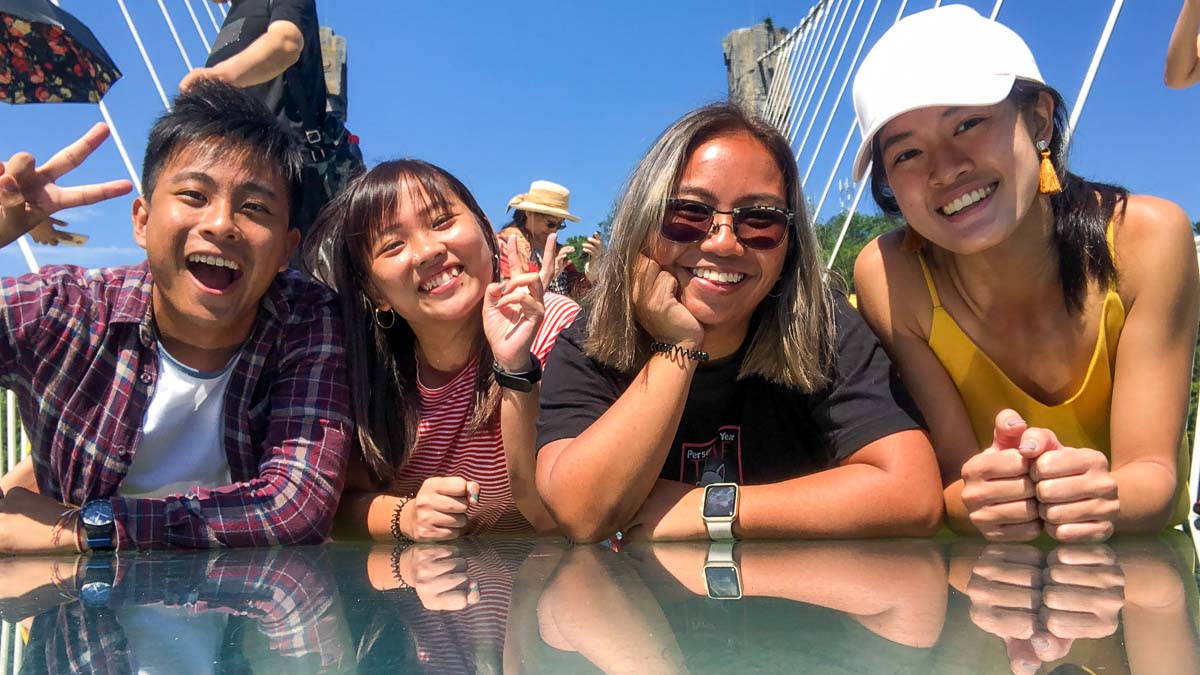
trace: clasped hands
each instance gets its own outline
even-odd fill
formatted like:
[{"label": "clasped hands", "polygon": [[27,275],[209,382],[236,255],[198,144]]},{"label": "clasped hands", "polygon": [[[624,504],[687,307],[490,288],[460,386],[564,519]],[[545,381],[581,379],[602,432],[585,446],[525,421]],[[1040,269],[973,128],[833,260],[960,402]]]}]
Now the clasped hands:
[{"label": "clasped hands", "polygon": [[1044,531],[1056,540],[1066,542],[1094,542],[1107,540],[1113,533],[1120,508],[1116,481],[1110,472],[1107,457],[1097,450],[1062,446],[1052,430],[1028,426],[1016,411],[1003,410],[996,417],[993,443],[964,464],[962,470],[962,499],[972,523],[984,537],[993,541],[1030,541]]}]

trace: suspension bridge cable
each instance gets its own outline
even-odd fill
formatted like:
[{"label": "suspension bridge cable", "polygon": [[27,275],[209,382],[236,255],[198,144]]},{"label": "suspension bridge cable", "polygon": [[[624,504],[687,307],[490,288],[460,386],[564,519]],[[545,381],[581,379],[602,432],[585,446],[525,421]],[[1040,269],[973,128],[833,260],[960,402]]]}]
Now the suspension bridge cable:
[{"label": "suspension bridge cable", "polygon": [[[821,54],[809,80],[800,92],[798,99],[799,105],[793,108],[790,118],[785,126],[785,136],[790,139],[794,138],[794,131],[798,125],[802,124],[807,115],[809,105],[812,101],[816,86],[826,69],[829,59],[846,18],[852,0],[845,0],[841,6],[841,10],[836,21],[836,25],[829,33]],[[863,0],[859,0],[860,8]]]},{"label": "suspension bridge cable", "polygon": [[789,79],[788,95],[786,103],[781,109],[780,118],[776,120],[775,126],[782,129],[782,124],[791,119],[796,110],[796,106],[810,76],[814,72],[817,56],[824,47],[825,41],[828,35],[828,30],[832,25],[836,8],[837,0],[830,0],[827,6],[811,48],[807,51],[803,62],[793,78]]},{"label": "suspension bridge cable", "polygon": [[1066,133],[1067,137],[1064,141],[1068,141],[1073,134],[1089,94],[1101,61],[1105,53],[1114,28],[1123,5],[1124,0],[1114,0],[1108,19],[1097,46],[1073,108]]},{"label": "suspension bridge cable", "polygon": [[217,21],[210,5],[213,3],[203,0],[200,1],[205,10],[214,28],[215,34],[219,34],[220,30],[220,22]]},{"label": "suspension bridge cable", "polygon": [[796,37],[780,55],[772,80],[773,95],[768,106],[764,107],[763,116],[765,120],[771,120],[775,117],[783,99],[792,72],[798,67],[799,59],[806,51],[811,40],[812,32],[812,22],[819,13],[818,8],[814,8],[809,17],[802,25],[796,29],[798,33]]},{"label": "suspension bridge cable", "polygon": [[151,61],[142,41],[139,33],[125,4],[124,0],[115,0],[120,8],[138,49],[149,72],[156,89],[165,108],[169,109],[170,105],[157,73]]},{"label": "suspension bridge cable", "polygon": [[207,52],[211,44],[207,38],[202,28],[198,18],[191,4],[190,0],[181,0],[186,7],[195,28],[201,39],[201,42]]},{"label": "suspension bridge cable", "polygon": [[993,8],[989,17],[992,21],[996,19],[1004,0],[996,0],[995,4]]},{"label": "suspension bridge cable", "polygon": [[[834,105],[827,118],[803,178],[802,185],[807,183],[808,178],[819,155],[835,115],[840,106],[847,88],[852,79],[858,64],[859,59],[872,28],[883,0],[877,0],[863,33],[839,90],[834,100]],[[804,139],[796,153],[797,160],[804,149],[808,136],[807,132]],[[850,128],[853,130],[853,123]]]},{"label": "suspension bridge cable", "polygon": [[[854,200],[849,208],[835,244],[831,252],[827,268],[831,270],[849,227],[855,214],[868,181],[872,168],[872,163],[869,162],[864,173],[864,179],[859,183]],[[899,21],[907,4],[907,0],[903,0],[895,22]],[[843,148],[843,153],[848,143],[850,136],[849,134]],[[853,133],[854,125],[853,121],[849,132]],[[832,171],[837,172],[838,165],[836,163]],[[942,1],[935,0],[935,7]],[[840,165],[841,158],[837,161]],[[831,176],[830,183],[833,181]],[[827,185],[826,194],[828,189]],[[824,199],[823,195],[822,204]]]},{"label": "suspension bridge cable", "polygon": [[[838,68],[841,63],[848,43],[867,0],[860,0],[842,41],[832,65],[828,71],[824,84],[808,124],[804,138],[805,142],[819,117],[821,108]],[[789,145],[794,145],[796,134],[802,124],[798,124],[793,127],[789,140]],[[810,93],[809,104],[813,100]],[[805,117],[803,112],[801,118]]]},{"label": "suspension bridge cable", "polygon": [[[830,189],[847,150],[856,128],[856,120],[852,119],[825,186],[813,217],[817,218],[829,193]],[[892,25],[896,23],[901,19],[908,4],[908,0],[902,0]],[[816,152],[808,168],[805,181],[815,162]]]},{"label": "suspension bridge cable", "polygon": [[157,0],[158,5],[183,60],[189,73],[194,67],[181,41],[174,24],[166,7],[163,0]]},{"label": "suspension bridge cable", "polygon": [[[774,53],[774,60],[772,64],[771,80],[768,86],[767,94],[762,105],[760,112],[765,119],[773,108],[774,103],[782,86],[783,78],[783,71],[791,66],[790,54],[804,38],[800,33],[799,25],[788,37],[770,50],[768,54]],[[762,59],[759,59],[759,67],[762,68]]]},{"label": "suspension bridge cable", "polygon": [[789,100],[795,76],[804,68],[809,53],[817,40],[821,23],[825,15],[829,2],[825,2],[814,9],[805,25],[802,43],[796,45],[788,57],[788,66],[783,73],[777,72],[775,76],[780,77],[780,86],[770,114],[764,118],[771,124],[776,124]]}]

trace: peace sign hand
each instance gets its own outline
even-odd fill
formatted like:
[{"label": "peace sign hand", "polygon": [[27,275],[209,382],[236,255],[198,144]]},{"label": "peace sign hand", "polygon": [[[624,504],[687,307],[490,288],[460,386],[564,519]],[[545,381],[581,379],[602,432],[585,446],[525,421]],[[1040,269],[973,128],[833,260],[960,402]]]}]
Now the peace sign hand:
[{"label": "peace sign hand", "polygon": [[27,152],[16,153],[6,162],[0,162],[0,247],[4,246],[26,233],[36,230],[35,238],[43,242],[77,241],[77,235],[55,230],[54,225],[64,223],[48,218],[52,214],[61,210],[95,203],[127,194],[132,190],[132,184],[127,179],[67,188],[60,187],[54,182],[80,165],[108,136],[108,126],[102,123],[98,123],[80,138],[63,149],[42,165],[35,168],[35,158]]},{"label": "peace sign hand", "polygon": [[[523,372],[529,369],[529,356],[534,338],[545,314],[544,299],[545,280],[553,271],[552,266],[544,265],[541,271],[516,274],[506,281],[489,284],[485,292],[482,314],[484,332],[496,364],[507,372]],[[515,235],[504,243],[510,261],[518,257]],[[546,254],[553,256],[555,244],[552,236],[547,243]]]}]

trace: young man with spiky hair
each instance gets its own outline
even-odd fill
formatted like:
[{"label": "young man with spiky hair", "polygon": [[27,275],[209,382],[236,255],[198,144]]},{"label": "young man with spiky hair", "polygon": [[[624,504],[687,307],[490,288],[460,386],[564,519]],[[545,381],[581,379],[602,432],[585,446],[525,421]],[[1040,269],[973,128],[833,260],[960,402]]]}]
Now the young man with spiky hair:
[{"label": "young man with spiky hair", "polygon": [[[163,547],[255,546],[320,542],[327,535],[343,484],[350,426],[340,323],[330,290],[285,269],[300,236],[289,224],[299,198],[300,157],[296,140],[262,104],[228,84],[202,80],[189,89],[152,128],[143,167],[143,195],[132,202],[133,235],[148,257],[141,265],[90,271],[70,266],[48,267],[35,274],[0,280],[0,386],[17,391],[21,419],[32,443],[32,464],[5,477],[0,505],[0,551],[9,553]],[[78,165],[108,134],[101,124],[39,168],[25,152],[0,165],[0,247],[9,243],[56,211],[124,194],[131,188],[126,181],[60,189],[54,181]]]}]

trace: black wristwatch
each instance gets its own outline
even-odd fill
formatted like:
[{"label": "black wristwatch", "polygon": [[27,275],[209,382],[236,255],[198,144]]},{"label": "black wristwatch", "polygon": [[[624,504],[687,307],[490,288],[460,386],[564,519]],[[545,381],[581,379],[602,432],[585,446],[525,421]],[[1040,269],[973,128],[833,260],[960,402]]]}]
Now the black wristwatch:
[{"label": "black wristwatch", "polygon": [[539,382],[542,376],[542,370],[540,360],[530,352],[530,365],[529,370],[522,372],[508,372],[503,369],[493,360],[493,370],[497,384],[502,387],[523,393],[531,392],[535,384]]},{"label": "black wristwatch", "polygon": [[114,556],[106,554],[90,556],[87,561],[84,571],[84,576],[79,585],[79,599],[85,606],[100,607],[107,605],[110,594],[115,582]]},{"label": "black wristwatch", "polygon": [[110,551],[115,548],[114,541],[115,536],[114,515],[111,503],[108,499],[98,499],[87,502],[81,509],[80,518],[85,530],[88,548],[94,551]]}]

